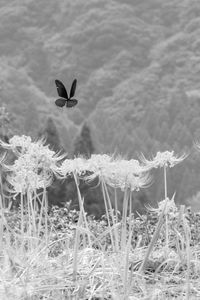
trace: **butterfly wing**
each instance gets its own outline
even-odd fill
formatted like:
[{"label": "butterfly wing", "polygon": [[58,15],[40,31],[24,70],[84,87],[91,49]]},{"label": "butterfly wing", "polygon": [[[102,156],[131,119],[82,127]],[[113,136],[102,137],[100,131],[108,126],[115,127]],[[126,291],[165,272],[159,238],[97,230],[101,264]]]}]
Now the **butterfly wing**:
[{"label": "butterfly wing", "polygon": [[66,90],[65,87],[61,81],[57,80],[55,80],[55,82],[57,89],[58,94],[60,97],[68,99],[68,95]]},{"label": "butterfly wing", "polygon": [[61,107],[65,106],[67,100],[62,98],[60,98],[56,100],[55,103],[57,106]]},{"label": "butterfly wing", "polygon": [[70,94],[70,98],[73,98],[75,94],[76,87],[77,81],[77,79],[74,79],[74,80],[71,87]]},{"label": "butterfly wing", "polygon": [[78,102],[78,100],[74,99],[70,99],[68,100],[67,101],[66,106],[68,107],[72,107],[76,105]]}]

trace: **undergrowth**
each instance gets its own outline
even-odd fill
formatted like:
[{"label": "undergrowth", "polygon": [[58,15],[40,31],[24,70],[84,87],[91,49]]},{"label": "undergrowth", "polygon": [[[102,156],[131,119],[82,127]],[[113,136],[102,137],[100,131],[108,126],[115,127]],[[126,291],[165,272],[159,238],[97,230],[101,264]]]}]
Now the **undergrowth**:
[{"label": "undergrowth", "polygon": [[[54,300],[58,299],[89,300],[111,299],[115,300],[154,299],[200,299],[200,266],[199,225],[200,215],[193,213],[183,205],[177,207],[175,203],[175,194],[169,199],[167,178],[170,174],[170,169],[187,158],[186,154],[178,156],[172,151],[159,152],[150,161],[141,155],[140,160],[128,160],[118,157],[97,154],[88,159],[81,157],[66,160],[66,155],[61,155],[49,149],[42,141],[32,142],[31,138],[14,136],[8,144],[1,142],[2,147],[8,151],[12,151],[16,157],[13,164],[6,163],[6,154],[0,160],[1,169],[7,172],[7,190],[11,198],[6,199],[1,185],[0,208],[0,299],[11,300]],[[80,211],[72,211],[67,208],[54,207],[49,211],[48,204],[47,189],[52,183],[54,176],[61,180],[69,176],[73,176],[76,186]],[[148,207],[145,215],[136,215],[132,210],[132,193],[148,187],[152,182],[151,170],[158,167],[163,169],[163,181],[164,199],[158,201],[156,208]],[[102,191],[105,210],[105,215],[99,220],[87,215],[84,210],[84,200],[80,192],[79,183],[80,178],[88,182],[98,179]],[[10,211],[10,199],[15,200],[18,195],[20,202],[20,209],[16,211]],[[123,200],[122,212],[118,211],[117,189],[121,189],[124,195]]]}]

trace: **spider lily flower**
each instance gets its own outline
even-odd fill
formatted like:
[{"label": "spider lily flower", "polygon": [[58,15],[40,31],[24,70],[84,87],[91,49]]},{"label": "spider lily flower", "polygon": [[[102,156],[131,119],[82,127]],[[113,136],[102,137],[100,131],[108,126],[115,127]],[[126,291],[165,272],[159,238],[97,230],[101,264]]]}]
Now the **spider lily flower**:
[{"label": "spider lily flower", "polygon": [[183,156],[179,156],[179,157],[174,154],[174,151],[166,151],[164,152],[157,152],[156,156],[151,160],[147,160],[144,156],[145,155],[141,155],[140,159],[144,166],[145,167],[146,165],[147,169],[149,169],[161,167],[168,167],[172,168],[173,167],[177,164],[181,162],[189,155],[185,154],[181,155]]},{"label": "spider lily flower", "polygon": [[121,188],[123,190],[128,187],[132,190],[138,190],[142,187],[147,186],[150,182],[150,178],[146,171],[146,168],[140,165],[137,160],[131,160],[115,159],[111,156],[107,155],[93,154],[89,160],[79,157],[72,159],[74,160],[65,159],[60,168],[60,174],[64,177],[70,175],[74,173],[80,177],[82,177],[87,181],[91,181],[98,177],[100,180],[104,180],[108,185]]},{"label": "spider lily flower", "polygon": [[35,142],[33,142],[30,136],[26,136],[24,135],[20,136],[16,135],[9,139],[9,143],[6,143],[2,141],[0,141],[0,145],[5,149],[10,150],[18,156],[19,155],[27,152],[34,147],[39,147],[44,146],[45,139],[43,138]]},{"label": "spider lily flower", "polygon": [[[65,159],[62,164],[60,168],[60,174],[65,177],[74,173],[75,174],[82,177],[89,173],[92,173],[90,180],[91,180],[98,176],[107,164],[111,161],[111,157],[107,155],[93,154],[90,159],[86,159],[82,157],[77,157],[71,160],[72,159]],[[87,180],[88,179],[90,177],[86,176]]]},{"label": "spider lily flower", "polygon": [[9,140],[9,144],[12,148],[13,149],[20,147],[20,148],[24,149],[28,149],[31,144],[32,144],[32,140],[30,136],[26,136],[24,135],[20,136],[16,135],[14,136]]},{"label": "spider lily flower", "polygon": [[6,166],[5,167],[10,173],[7,177],[7,179],[8,183],[12,186],[13,192],[17,194],[20,193],[24,194],[27,190],[34,190],[40,188],[41,186],[38,174],[37,174],[35,166],[33,160],[30,160],[30,156],[26,155],[23,155],[16,159],[13,165],[9,166],[4,165]]},{"label": "spider lily flower", "polygon": [[118,160],[110,163],[107,168],[106,168],[102,174],[103,177],[106,183],[111,186],[116,188],[117,187],[121,189],[123,191],[127,188],[128,188],[133,191],[135,190],[137,191],[141,188],[147,187],[150,183],[151,179],[149,175],[144,168],[140,166],[138,161],[136,160],[125,160],[121,159],[123,160]]},{"label": "spider lily flower", "polygon": [[15,170],[9,177],[8,175],[7,179],[8,183],[12,186],[12,192],[15,194],[19,194],[19,193],[23,194],[27,191],[34,191],[34,190],[46,187],[50,185],[52,181],[52,177],[43,177],[32,170],[28,168],[23,168],[22,170],[18,170],[16,167]]},{"label": "spider lily flower", "polygon": [[76,157],[78,158],[70,159],[65,159],[61,165],[59,169],[59,172],[61,176],[65,177],[69,176],[73,174],[75,174],[79,176],[83,176],[87,171],[87,160],[81,157]]},{"label": "spider lily flower", "polygon": [[48,165],[53,163],[57,161],[57,162],[65,158],[67,154],[60,155],[60,153],[59,152],[55,153],[55,151],[51,150],[48,145],[44,145],[45,139],[41,139],[35,142],[32,141],[31,137],[23,135],[21,136],[14,135],[9,141],[9,144],[3,143],[5,142],[0,141],[0,144],[6,149],[11,149],[18,156],[26,154],[30,156],[34,161],[37,160],[39,164],[40,163],[44,162]]},{"label": "spider lily flower", "polygon": [[6,143],[2,141],[0,141],[0,144],[4,149],[11,150],[16,154],[20,154],[20,152],[24,152],[29,148],[32,143],[31,137],[23,135],[21,136],[16,135],[11,138],[10,137],[9,143]]},{"label": "spider lily flower", "polygon": [[100,178],[104,177],[104,174],[106,170],[110,168],[111,163],[113,163],[113,157],[110,156],[106,154],[92,154],[90,158],[87,160],[87,164],[85,166],[86,171],[85,172],[83,175],[84,175],[84,179],[89,182],[94,180],[96,177]]},{"label": "spider lily flower", "polygon": [[114,175],[116,176],[107,176],[104,178],[106,183],[111,186],[115,188],[119,188],[123,191],[125,191],[126,188],[130,189],[132,191],[138,191],[142,188],[149,186],[151,178],[147,175],[149,174],[141,174],[138,176],[133,175],[135,174],[128,174],[120,172],[118,172]]},{"label": "spider lily flower", "polygon": [[97,177],[101,180],[103,180],[109,185],[116,188],[120,188],[123,190],[128,187],[132,190],[137,190],[147,185],[150,181],[150,177],[146,174],[146,169],[141,166],[137,160],[133,160],[115,159],[107,155],[92,155],[88,162],[88,171],[93,174],[86,176],[86,180],[90,181]]},{"label": "spider lily flower", "polygon": [[168,197],[168,201],[166,204],[166,199],[163,200],[158,203],[158,207],[156,208],[154,208],[150,206],[146,206],[147,210],[158,215],[163,211],[164,207],[166,207],[165,211],[165,215],[166,214],[170,215],[170,217],[177,217],[179,213],[178,209],[174,201],[174,195],[171,200]]},{"label": "spider lily flower", "polygon": [[87,175],[87,180],[92,180],[103,175],[105,170],[108,168],[113,161],[113,157],[110,156],[106,154],[92,154],[89,160],[88,161],[88,171],[92,174],[88,176]]},{"label": "spider lily flower", "polygon": [[27,189],[32,190],[46,187],[50,185],[53,180],[53,175],[60,177],[59,169],[61,160],[66,156],[64,155],[60,155],[47,147],[49,146],[45,146],[40,143],[30,143],[28,151],[18,156],[13,165],[9,165],[3,164],[3,167],[11,173],[7,177],[8,181],[13,188],[14,193],[24,193]]}]

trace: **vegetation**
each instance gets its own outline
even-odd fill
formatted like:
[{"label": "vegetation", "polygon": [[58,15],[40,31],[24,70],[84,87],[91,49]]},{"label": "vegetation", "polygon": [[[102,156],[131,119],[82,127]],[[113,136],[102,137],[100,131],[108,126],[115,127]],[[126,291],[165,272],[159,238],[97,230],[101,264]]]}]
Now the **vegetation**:
[{"label": "vegetation", "polygon": [[90,157],[93,152],[94,154],[94,147],[92,143],[91,137],[90,130],[89,126],[86,124],[84,124],[81,130],[81,132],[79,136],[76,139],[74,143],[74,156],[81,156],[81,155],[88,158]]},{"label": "vegetation", "polygon": [[[0,294],[2,299],[56,299],[130,299],[196,299],[200,296],[199,291],[199,232],[200,216],[184,206],[177,207],[174,202],[175,194],[172,198],[168,198],[169,176],[169,169],[178,167],[176,165],[184,163],[189,157],[185,154],[179,156],[172,151],[157,152],[156,156],[149,160],[144,155],[138,160],[106,155],[93,155],[89,158],[77,157],[73,159],[68,159],[52,150],[40,140],[35,142],[28,136],[14,136],[6,143],[2,141],[1,146],[8,152],[12,152],[17,157],[11,166],[5,159],[5,154],[1,159],[1,166],[7,173],[7,181],[12,201],[19,195],[20,201],[20,209],[12,211],[5,200],[6,196],[2,193],[0,199],[0,229],[1,233],[0,238]],[[158,168],[163,171],[163,180],[164,200],[160,200],[156,208],[148,206],[145,215],[134,215],[132,204],[132,192],[136,193],[141,189],[147,189],[152,180],[151,170]],[[79,211],[70,210],[70,203],[66,203],[65,207],[61,208],[54,206],[49,211],[48,204],[47,189],[52,183],[53,175],[61,179],[73,176],[76,186],[79,204]],[[86,182],[93,182],[97,178],[102,191],[105,208],[105,213],[98,221],[91,215],[87,215],[84,209],[84,199],[80,192],[80,179]],[[121,190],[123,194],[122,211],[119,210],[117,189]],[[200,151],[200,145],[196,143],[196,150]]]},{"label": "vegetation", "polygon": [[[200,6],[198,1],[163,0],[120,1],[116,0],[108,1],[84,0],[70,1],[62,0],[55,4],[52,0],[38,0],[37,4],[32,0],[21,3],[13,0],[8,2],[3,1],[0,10],[1,37],[0,54],[0,101],[6,103],[10,112],[14,117],[14,128],[18,128],[18,134],[27,134],[36,137],[39,130],[46,122],[49,116],[54,120],[60,136],[61,144],[69,154],[73,153],[73,140],[81,130],[86,118],[90,125],[91,135],[96,153],[119,153],[132,157],[141,152],[147,155],[155,155],[157,151],[174,150],[179,153],[192,150],[192,141],[200,139],[199,72],[199,16]],[[193,152],[185,164],[172,171],[170,177],[172,182],[169,192],[172,197],[176,188],[176,203],[183,204],[199,192],[200,177],[198,167],[200,158]],[[79,102],[75,110],[57,109],[54,104],[57,94],[54,82],[56,78],[61,79],[68,88],[75,77],[78,81],[76,96]],[[148,190],[148,199],[155,202],[163,197],[159,183]]]},{"label": "vegetation", "polygon": [[54,151],[61,151],[61,146],[59,134],[57,130],[56,126],[52,118],[50,116],[47,120],[46,124],[44,128],[44,129],[39,132],[39,137],[45,139],[45,143],[51,147]]},{"label": "vegetation", "polygon": [[[83,300],[184,299],[200,299],[200,251],[199,244],[200,174],[199,170],[200,158],[200,117],[199,48],[200,3],[195,0],[123,0],[83,0],[60,0],[58,4],[54,0],[2,1],[0,11],[0,140],[0,299],[33,300],[79,299]],[[67,88],[75,77],[78,82],[76,94],[78,105],[73,109],[55,107],[57,92],[54,82],[56,78],[62,80]],[[46,136],[46,144],[37,137],[42,135]]]},{"label": "vegetation", "polygon": [[[50,149],[54,150],[55,151],[59,151],[63,152],[62,145],[61,147],[60,137],[55,124],[52,118],[50,117],[49,117],[46,122],[45,126],[39,133],[39,137],[45,140],[45,145],[49,145]],[[54,174],[54,179],[51,186],[49,186],[47,190],[48,196],[48,204],[51,208],[52,205],[56,205],[61,206],[66,202],[67,194],[66,179],[61,182],[57,179],[55,175]]]}]

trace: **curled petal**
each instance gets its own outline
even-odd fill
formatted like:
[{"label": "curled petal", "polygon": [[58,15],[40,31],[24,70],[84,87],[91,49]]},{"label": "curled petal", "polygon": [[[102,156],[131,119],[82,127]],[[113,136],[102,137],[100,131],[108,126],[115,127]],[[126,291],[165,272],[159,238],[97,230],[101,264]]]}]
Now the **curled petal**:
[{"label": "curled petal", "polygon": [[183,161],[183,160],[189,155],[185,153],[180,156],[179,157],[174,154],[174,151],[167,151],[163,152],[157,152],[156,156],[151,160],[146,159],[143,154],[141,154],[140,159],[144,167],[145,167],[150,170],[150,169],[154,168],[163,167],[168,167],[172,168],[173,167],[177,164]]}]

